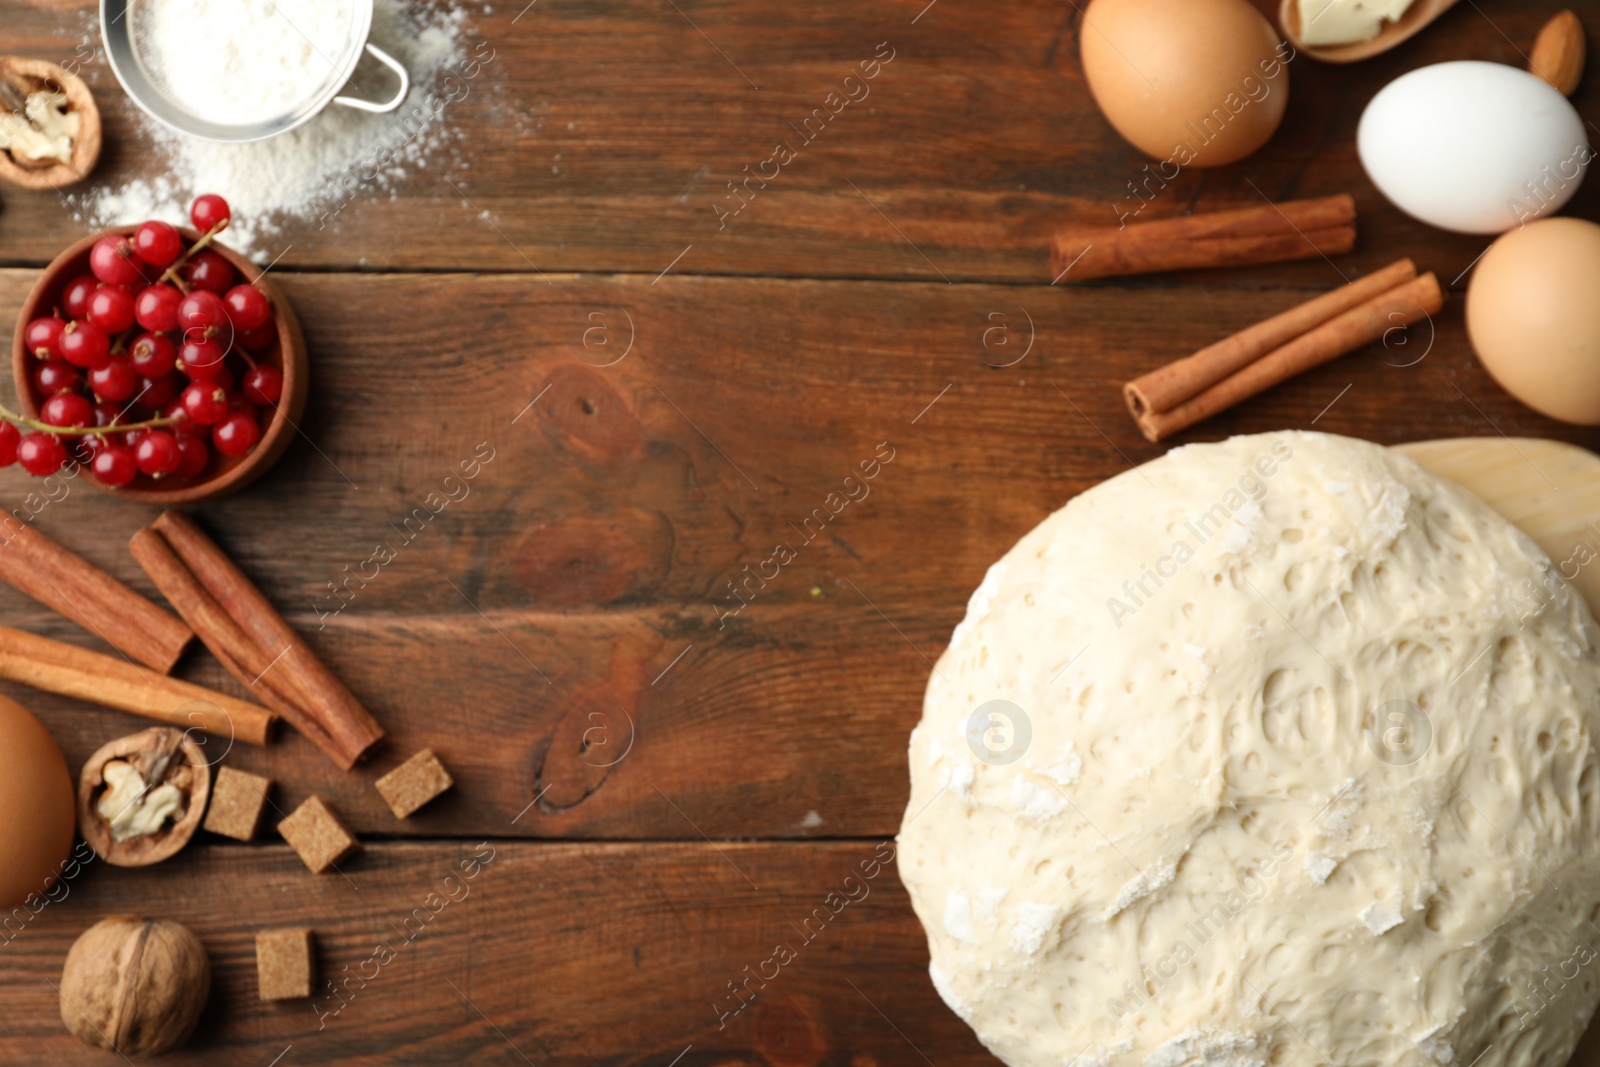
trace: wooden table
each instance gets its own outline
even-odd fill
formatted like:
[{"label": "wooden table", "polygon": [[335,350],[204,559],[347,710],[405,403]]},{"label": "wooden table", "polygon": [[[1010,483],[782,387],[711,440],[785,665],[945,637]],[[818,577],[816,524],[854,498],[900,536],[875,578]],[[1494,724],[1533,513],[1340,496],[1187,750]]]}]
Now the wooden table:
[{"label": "wooden table", "polygon": [[[248,847],[206,835],[177,858],[143,873],[94,866],[0,952],[0,1062],[114,1063],[64,1032],[53,986],[71,940],[101,915],[129,911],[180,919],[202,935],[216,966],[215,990],[197,1037],[173,1064],[885,1065],[994,1063],[931,989],[924,938],[890,864],[836,915],[828,906],[862,862],[888,853],[908,794],[904,751],[928,673],[986,566],[1071,495],[1163,451],[1140,440],[1118,398],[1126,378],[1405,254],[1461,292],[1485,241],[1428,230],[1387,205],[1363,176],[1352,147],[1360,108],[1383,83],[1420,64],[1467,57],[1517,64],[1552,6],[1478,0],[1392,54],[1347,70],[1296,60],[1287,121],[1265,151],[1233,168],[1181,174],[1144,217],[1351,190],[1361,205],[1361,243],[1341,260],[1051,287],[1046,238],[1065,224],[1109,224],[1145,161],[1111,132],[1088,99],[1077,60],[1080,14],[1062,0],[772,4],[744,0],[516,0],[470,16],[465,29],[498,57],[452,114],[471,169],[415,171],[396,196],[357,199],[327,231],[307,226],[275,267],[313,346],[314,391],[301,440],[261,483],[196,513],[391,729],[371,765],[343,775],[297,736],[226,761],[275,778],[283,811],[315,792],[329,799],[367,844],[340,876],[312,877],[270,830]],[[1182,436],[1180,442],[1308,426],[1383,442],[1507,432],[1600,445],[1596,434],[1550,423],[1509,400],[1470,355],[1457,298],[1429,330],[1322,367]],[[39,527],[148,593],[125,539],[153,514],[81,484],[37,516]],[[894,55],[871,89],[719,229],[728,184],[881,45]],[[83,230],[51,194],[0,193],[0,308],[15,309],[38,267]],[[349,991],[310,1003],[255,1000],[254,930],[307,922],[317,930],[321,975]],[[70,57],[92,14],[88,0],[1,2],[5,52]],[[493,460],[334,616],[328,589],[388,541],[461,460],[487,449]],[[430,744],[457,775],[453,793],[401,824],[371,788],[375,776]],[[120,714],[4,686],[48,721],[72,763],[141,723]],[[130,108],[98,53],[85,66],[105,111],[109,146],[97,178],[115,181],[143,168],[122,139]],[[807,543],[799,527],[863,460],[889,454],[869,489]],[[6,622],[88,645],[94,641],[7,588],[0,592]],[[426,904],[461,857],[493,855],[464,898],[434,913]],[[741,1011],[731,992],[782,942],[798,955]],[[735,617],[729,584],[759,570],[780,542],[797,551]],[[240,692],[203,652],[180,665],[183,677]],[[0,499],[18,505],[33,483],[14,469],[0,473]],[[1600,187],[1591,181],[1569,212],[1595,217]],[[1588,78],[1577,103],[1590,113],[1600,101],[1600,79]],[[1600,2],[1573,5],[1600,30]]]}]

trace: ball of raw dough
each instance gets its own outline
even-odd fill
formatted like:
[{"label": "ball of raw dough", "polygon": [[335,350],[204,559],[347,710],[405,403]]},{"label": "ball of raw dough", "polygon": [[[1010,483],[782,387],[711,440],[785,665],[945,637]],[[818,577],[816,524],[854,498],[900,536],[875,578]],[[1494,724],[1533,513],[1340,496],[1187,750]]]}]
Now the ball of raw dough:
[{"label": "ball of raw dough", "polygon": [[1532,541],[1473,496],[1376,445],[1321,434],[1281,433],[1182,448],[1082,494],[1027,535],[988,573],[931,678],[910,751],[912,793],[900,835],[899,870],[929,938],[933,984],[990,1049],[1013,1067],[1261,1067],[1564,1064],[1600,997],[1600,777],[1595,748],[1600,692],[1600,628]]}]

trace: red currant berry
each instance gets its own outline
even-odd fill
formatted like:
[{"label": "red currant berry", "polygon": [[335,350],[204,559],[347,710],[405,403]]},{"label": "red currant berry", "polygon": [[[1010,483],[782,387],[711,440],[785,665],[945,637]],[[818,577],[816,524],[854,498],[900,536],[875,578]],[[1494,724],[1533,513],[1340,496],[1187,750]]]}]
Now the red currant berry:
[{"label": "red currant berry", "polygon": [[91,403],[80,394],[68,392],[54,395],[47,399],[40,408],[40,420],[49,425],[59,427],[86,427],[92,425],[94,416]]},{"label": "red currant berry", "polygon": [[165,222],[151,220],[139,226],[134,236],[134,249],[140,259],[156,268],[165,269],[178,259],[182,251],[182,239],[176,228]]},{"label": "red currant berry", "polygon": [[86,462],[92,458],[106,443],[99,434],[86,434],[64,439],[64,443],[72,454],[82,461]]},{"label": "red currant berry", "polygon": [[226,331],[230,323],[226,306],[221,297],[211,291],[197,290],[183,297],[178,305],[177,312],[178,327],[186,331],[204,331],[212,337]]},{"label": "red currant berry", "polygon": [[119,333],[130,328],[135,320],[135,301],[124,289],[114,286],[103,286],[90,299],[89,320],[112,334]]},{"label": "red currant berry", "polygon": [[135,306],[137,322],[146,330],[157,332],[176,330],[178,326],[177,311],[183,295],[176,287],[169,284],[158,284],[144,288],[138,295]]},{"label": "red currant berry", "polygon": [[91,251],[90,260],[91,271],[100,281],[110,284],[132,285],[143,281],[145,266],[137,256],[133,246],[127,237],[107,235],[96,242]]},{"label": "red currant berry", "polygon": [[219,254],[207,248],[196,254],[185,263],[181,271],[185,280],[192,289],[209,291],[221,295],[234,285],[235,273],[231,264]]},{"label": "red currant berry", "polygon": [[42,396],[48,397],[64,391],[75,391],[82,384],[83,378],[78,368],[61,360],[51,360],[34,365],[32,375],[32,382],[36,393]]},{"label": "red currant berry", "polygon": [[177,397],[183,385],[181,378],[174,372],[154,377],[147,377],[141,380],[137,397],[140,403],[153,410],[158,410],[170,403]]},{"label": "red currant berry", "polygon": [[17,459],[25,471],[39,477],[45,477],[58,472],[67,460],[66,450],[56,435],[36,430],[21,437],[17,449]]},{"label": "red currant berry", "polygon": [[24,339],[25,349],[40,359],[47,360],[59,356],[58,343],[66,323],[58,317],[50,316],[33,319],[25,328]]},{"label": "red currant berry", "polygon": [[255,418],[246,412],[236,412],[229,415],[214,427],[212,434],[212,441],[218,452],[225,456],[235,457],[244,455],[256,445],[260,438],[260,428]]},{"label": "red currant berry", "polygon": [[224,297],[227,313],[235,329],[242,331],[256,330],[263,326],[271,316],[271,306],[266,296],[253,285],[243,284],[232,287]]},{"label": "red currant berry", "polygon": [[110,342],[106,330],[90,321],[74,321],[65,326],[58,341],[58,350],[63,359],[76,366],[86,368],[108,355]]},{"label": "red currant berry", "polygon": [[243,380],[243,394],[251,403],[263,406],[275,406],[282,397],[283,380],[282,373],[275,368],[266,366],[255,366],[248,371]]},{"label": "red currant berry", "polygon": [[93,393],[100,399],[115,402],[125,401],[133,395],[137,387],[139,376],[126,358],[108,357],[94,364],[88,375],[88,384]]},{"label": "red currant berry", "polygon": [[21,437],[20,431],[15,424],[8,422],[0,422],[0,467],[9,467],[17,461],[18,455],[18,447]]},{"label": "red currant berry", "polygon": [[184,409],[188,416],[195,424],[203,426],[213,425],[221,421],[228,413],[228,396],[224,389],[214,383],[198,381],[190,384],[184,391],[181,398]]},{"label": "red currant berry", "polygon": [[190,215],[194,227],[203,234],[211,230],[217,223],[231,219],[231,210],[226,200],[218,194],[202,194],[196,198],[192,205]]},{"label": "red currant berry", "polygon": [[137,336],[130,348],[130,359],[133,367],[141,376],[149,378],[159,377],[171,371],[175,365],[176,349],[169,338],[159,333],[147,333]]},{"label": "red currant berry", "polygon": [[68,319],[81,320],[87,318],[90,299],[99,286],[98,280],[89,274],[74,279],[64,287],[62,295],[62,307]]},{"label": "red currant berry", "polygon": [[134,459],[139,470],[153,477],[159,477],[175,473],[181,461],[181,455],[176,437],[165,430],[155,429],[144,432],[134,449]]},{"label": "red currant berry", "polygon": [[191,418],[185,405],[185,396],[185,391],[159,411],[160,417],[172,421],[166,428],[175,435],[203,435],[209,431],[205,428],[196,424]]},{"label": "red currant berry", "polygon": [[176,366],[178,371],[192,379],[199,380],[216,381],[226,374],[225,349],[215,341],[208,338],[196,341],[186,340],[180,348]]},{"label": "red currant berry", "polygon": [[188,480],[200,476],[207,468],[210,458],[210,452],[204,438],[187,434],[182,434],[177,437],[181,456],[180,464],[175,477]]},{"label": "red currant berry", "polygon": [[137,476],[138,470],[133,451],[125,445],[109,444],[98,448],[91,462],[91,469],[96,479],[108,487],[117,488],[127,485]]},{"label": "red currant berry", "polygon": [[236,334],[236,339],[239,345],[252,352],[261,352],[271,348],[276,341],[278,336],[275,319],[269,317],[265,323],[257,329]]},{"label": "red currant berry", "polygon": [[[108,427],[123,419],[124,409],[123,404],[106,401],[98,401],[93,406],[94,419],[93,424],[96,428]],[[90,435],[92,437],[97,438],[101,435]]]}]

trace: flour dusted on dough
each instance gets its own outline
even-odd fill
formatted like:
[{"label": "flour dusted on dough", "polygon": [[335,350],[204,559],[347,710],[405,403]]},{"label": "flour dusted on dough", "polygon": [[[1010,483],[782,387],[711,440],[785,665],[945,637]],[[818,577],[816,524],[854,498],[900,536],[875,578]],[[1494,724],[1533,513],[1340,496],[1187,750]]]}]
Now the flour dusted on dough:
[{"label": "flour dusted on dough", "polygon": [[[1404,1067],[1564,1064],[1600,995],[1600,767],[1594,744],[1600,721],[1600,631],[1579,599],[1562,586],[1534,613],[1526,589],[1546,590],[1547,559],[1530,540],[1470,495],[1378,446],[1319,434],[1282,433],[1183,448],[1081,495],[1030,533],[990,572],[943,657],[910,746],[912,793],[900,837],[899,870],[929,937],[935,988],[993,1052],[1014,1067]],[[1028,716],[1026,751],[1000,759],[968,742],[973,712],[994,699],[1012,702]]]}]

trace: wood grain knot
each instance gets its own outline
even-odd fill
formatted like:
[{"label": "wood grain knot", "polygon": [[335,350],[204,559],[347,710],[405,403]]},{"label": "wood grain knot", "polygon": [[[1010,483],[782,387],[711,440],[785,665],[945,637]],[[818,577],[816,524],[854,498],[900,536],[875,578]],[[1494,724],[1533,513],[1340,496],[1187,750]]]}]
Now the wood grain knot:
[{"label": "wood grain knot", "polygon": [[559,815],[578,807],[596,793],[628,759],[637,759],[642,700],[663,646],[663,636],[648,626],[638,625],[611,638],[605,662],[595,662],[592,677],[608,679],[608,683],[573,694],[566,710],[534,754],[534,792],[541,814]]},{"label": "wood grain knot", "polygon": [[605,605],[644,597],[660,586],[671,568],[674,544],[674,532],[669,520],[658,512],[623,507],[600,514],[576,515],[534,528],[523,539],[515,554],[515,571],[519,585],[543,606],[562,608]]},{"label": "wood grain knot", "polygon": [[636,740],[637,724],[631,713],[604,694],[581,697],[558,722],[537,762],[536,779],[541,811],[552,814],[570,810],[581,804],[601,788],[613,772],[631,753]]},{"label": "wood grain knot", "polygon": [[595,458],[617,460],[637,455],[643,446],[640,430],[633,410],[620,393],[613,388],[606,375],[617,373],[597,371],[577,362],[556,367],[551,373],[548,399],[542,405],[545,424],[553,428],[565,444]]},{"label": "wood grain knot", "polygon": [[800,998],[771,998],[761,997],[753,1005],[757,1050],[775,1067],[811,1067],[822,1062],[829,1050],[825,1030],[815,1017],[814,1011]]}]

